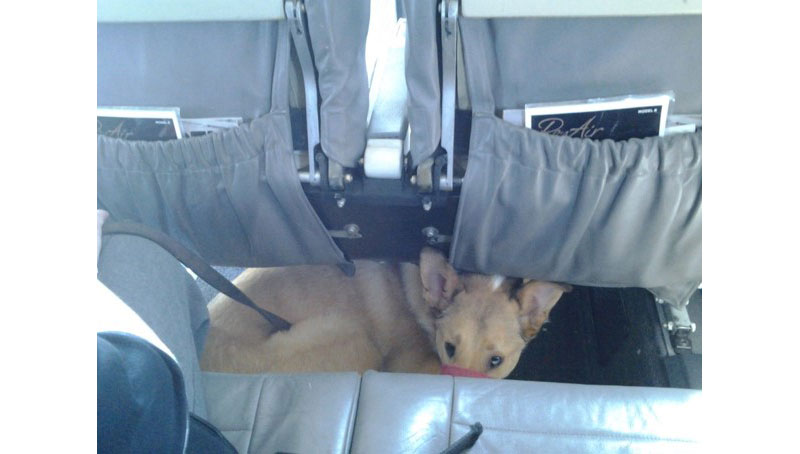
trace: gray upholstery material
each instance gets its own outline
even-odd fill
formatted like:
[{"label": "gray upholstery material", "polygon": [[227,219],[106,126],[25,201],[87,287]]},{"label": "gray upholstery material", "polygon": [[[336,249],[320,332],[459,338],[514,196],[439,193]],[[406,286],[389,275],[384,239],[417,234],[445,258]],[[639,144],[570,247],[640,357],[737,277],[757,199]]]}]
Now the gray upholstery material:
[{"label": "gray upholstery material", "polygon": [[[273,78],[278,43],[286,37],[285,21],[238,21],[234,22],[145,23],[98,24],[98,106],[150,106],[179,107],[184,118],[221,117],[241,117],[247,120],[258,118],[271,111]],[[320,141],[326,155],[343,165],[353,167],[365,149],[369,92],[364,51],[369,20],[369,0],[350,1],[346,8],[339,7],[335,1],[320,0],[306,3],[309,30],[318,76],[318,86],[320,97]]]},{"label": "gray upholstery material", "polygon": [[359,391],[360,377],[355,373],[241,375],[213,373],[203,373],[208,409],[208,420],[218,428],[241,453],[349,453]]},{"label": "gray upholstery material", "polygon": [[177,260],[155,243],[139,237],[126,235],[104,236],[102,246],[98,259],[98,279],[139,315],[172,352],[182,370],[189,410],[202,417],[206,417],[206,406],[199,366],[199,353],[203,348],[209,324],[207,306],[196,283]]},{"label": "gray upholstery material", "polygon": [[369,24],[369,0],[350,0],[345,7],[335,0],[315,0],[306,3],[309,30],[318,77],[319,93],[321,98],[320,113],[320,138],[323,151],[330,158],[347,167],[355,167],[366,146],[367,115],[369,106],[369,88],[366,68],[365,53],[366,37]]},{"label": "gray upholstery material", "polygon": [[279,33],[285,33],[278,22],[254,22],[229,22],[118,24],[98,24],[97,47],[97,104],[103,106],[145,106],[180,107],[182,117],[193,118],[234,116],[252,120],[270,111],[272,81]]},{"label": "gray upholstery material", "polygon": [[670,108],[672,114],[702,114],[702,90],[701,15],[685,16],[587,18],[459,19],[465,50],[474,48],[474,42],[480,39],[487,57],[484,64],[497,63],[486,72],[497,109],[523,108],[526,103],[553,102],[635,94],[647,94],[672,90],[676,100]]},{"label": "gray upholstery material", "polygon": [[683,304],[701,281],[702,187],[701,133],[615,142],[550,136],[503,122],[494,115],[507,93],[520,93],[524,84],[498,85],[501,56],[497,54],[492,37],[496,32],[487,21],[463,19],[461,23],[467,76],[473,112],[468,168],[464,179],[451,250],[451,260],[456,267],[469,271],[565,282],[581,285],[648,288],[661,298],[675,305]]},{"label": "gray upholstery material", "polygon": [[701,14],[701,0],[632,1],[628,0],[607,0],[600,3],[593,0],[573,0],[569,2],[543,2],[524,0],[496,0],[489,2],[482,0],[461,0],[462,14],[467,17],[549,17],[634,16],[665,16]]},{"label": "gray upholstery material", "polygon": [[213,264],[227,266],[272,266],[311,263],[342,263],[344,259],[305,197],[296,175],[292,156],[288,114],[282,112],[267,115],[246,126],[211,135],[165,142],[132,142],[98,136],[98,203],[116,219],[136,221],[161,230],[195,251]]},{"label": "gray upholstery material", "polygon": [[353,437],[353,453],[397,452],[439,453],[449,445],[453,382],[452,377],[442,375],[400,374],[380,373],[369,371],[363,375],[355,429]]},{"label": "gray upholstery material", "polygon": [[413,165],[417,165],[432,155],[438,147],[441,136],[441,94],[438,65],[437,34],[436,35],[438,17],[436,0],[402,0],[407,19],[406,65],[405,71],[409,100],[408,114],[411,130],[410,149]]},{"label": "gray upholstery material", "polygon": [[304,195],[294,167],[287,98],[288,36],[285,23],[279,25],[275,70],[272,79],[272,105],[269,113],[244,126],[204,136],[161,142],[126,141],[98,135],[98,204],[116,219],[140,222],[161,230],[200,254],[212,264],[227,266],[273,266],[312,263],[344,263],[345,259]]},{"label": "gray upholstery material", "polygon": [[[474,64],[473,71],[482,71],[493,94],[493,109],[521,108],[527,103],[559,101],[649,93],[671,90],[675,93],[675,101],[670,112],[677,114],[698,114],[702,112],[701,79],[701,16],[682,16],[591,18],[460,19],[462,40],[485,40],[486,48],[480,64]],[[437,9],[434,0],[408,1],[403,2],[408,18],[408,34],[406,76],[409,93],[409,117],[412,130],[411,151],[415,165],[435,151],[441,136],[441,104],[436,35]],[[465,103],[459,93],[473,81],[462,79],[458,74],[459,108],[470,109],[469,103]],[[471,36],[479,29],[480,38]]]},{"label": "gray upholstery material", "polygon": [[703,415],[701,392],[692,390],[652,388],[584,385],[462,378],[408,374],[397,374],[369,372],[363,375],[352,452],[397,452],[438,453],[467,433],[469,425],[479,421],[485,429],[470,453],[525,452],[548,453],[621,452],[643,453],[700,452]]},{"label": "gray upholstery material", "polygon": [[474,116],[473,120],[470,159],[464,181],[453,240],[451,258],[455,266],[465,270],[594,286],[615,287],[635,286],[649,288],[658,296],[674,304],[683,304],[701,281],[702,207],[701,133],[618,142],[556,137],[510,125],[492,116]]},{"label": "gray upholstery material", "polygon": [[213,21],[228,21],[232,20],[247,21],[280,20],[284,18],[283,2],[279,0],[262,1],[244,0],[208,0],[201,2],[194,0],[172,0],[168,2],[161,0],[140,0],[134,3],[123,0],[98,0],[97,11],[97,22],[121,22],[125,23],[138,22],[190,22]]}]

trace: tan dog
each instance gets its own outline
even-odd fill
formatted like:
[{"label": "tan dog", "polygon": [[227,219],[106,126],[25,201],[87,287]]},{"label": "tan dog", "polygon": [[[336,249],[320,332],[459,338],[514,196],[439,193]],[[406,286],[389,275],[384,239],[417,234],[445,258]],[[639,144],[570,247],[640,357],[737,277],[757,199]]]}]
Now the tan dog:
[{"label": "tan dog", "polygon": [[569,286],[533,280],[515,290],[514,280],[471,274],[459,276],[439,252],[427,248],[422,251],[419,265],[356,261],[356,276],[347,278],[335,266],[310,266],[248,269],[234,281],[255,303],[294,323],[289,331],[272,333],[269,323],[255,312],[223,295],[218,295],[209,306],[211,324],[201,366],[204,370],[243,373],[274,372],[320,372],[376,370],[398,372],[439,373],[442,364],[471,370],[495,378],[504,378],[514,369],[525,346],[539,331],[550,311]]}]

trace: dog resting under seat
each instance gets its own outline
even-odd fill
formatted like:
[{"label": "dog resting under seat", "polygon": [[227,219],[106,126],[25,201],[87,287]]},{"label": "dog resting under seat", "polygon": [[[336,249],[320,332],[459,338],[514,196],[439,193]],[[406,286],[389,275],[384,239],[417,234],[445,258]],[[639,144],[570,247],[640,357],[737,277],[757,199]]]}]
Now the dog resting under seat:
[{"label": "dog resting under seat", "polygon": [[396,264],[356,260],[356,276],[348,278],[335,266],[304,266],[280,268],[253,268],[245,271],[234,281],[256,304],[281,316],[294,324],[289,331],[273,332],[269,323],[254,311],[220,293],[209,305],[211,323],[201,365],[207,371],[243,373],[278,372],[325,372],[377,370],[381,371],[482,376],[504,378],[514,369],[525,346],[540,330],[552,308],[569,286],[541,281],[523,281],[475,274],[458,274],[438,251],[426,247],[421,253],[419,266],[407,263]]}]

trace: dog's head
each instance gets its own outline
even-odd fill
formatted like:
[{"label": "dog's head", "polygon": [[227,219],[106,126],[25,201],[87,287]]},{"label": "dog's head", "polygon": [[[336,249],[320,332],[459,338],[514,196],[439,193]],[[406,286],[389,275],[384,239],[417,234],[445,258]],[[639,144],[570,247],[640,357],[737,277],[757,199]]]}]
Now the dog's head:
[{"label": "dog's head", "polygon": [[526,344],[536,336],[547,319],[550,311],[564,293],[571,290],[570,286],[541,281],[531,281],[524,283],[519,280],[473,274],[459,275],[449,264],[443,255],[433,249],[425,248],[420,256],[420,270],[423,289],[423,299],[429,305],[434,316],[435,347],[443,366],[466,369],[495,378],[505,378],[514,369]]}]

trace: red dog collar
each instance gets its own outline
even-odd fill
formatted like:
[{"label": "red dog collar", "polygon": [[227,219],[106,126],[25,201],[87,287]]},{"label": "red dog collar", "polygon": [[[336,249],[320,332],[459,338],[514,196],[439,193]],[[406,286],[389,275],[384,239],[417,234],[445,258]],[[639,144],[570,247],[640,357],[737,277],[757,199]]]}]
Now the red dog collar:
[{"label": "red dog collar", "polygon": [[475,371],[467,369],[452,365],[442,365],[440,373],[444,375],[459,376],[463,377],[484,378],[490,378],[488,375]]}]

